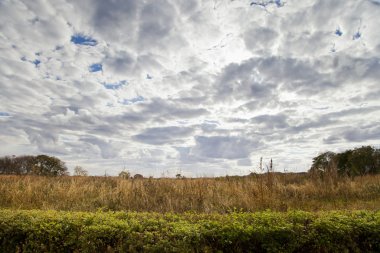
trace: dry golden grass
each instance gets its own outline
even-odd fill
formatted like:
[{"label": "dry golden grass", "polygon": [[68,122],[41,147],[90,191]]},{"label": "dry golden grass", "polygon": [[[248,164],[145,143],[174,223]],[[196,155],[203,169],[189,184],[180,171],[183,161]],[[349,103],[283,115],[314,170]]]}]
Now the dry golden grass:
[{"label": "dry golden grass", "polygon": [[359,209],[380,210],[380,175],[341,179],[334,177],[319,178],[304,174],[277,174],[256,175],[245,177],[208,178],[190,179],[143,179],[137,180],[108,177],[49,177],[27,176],[0,176],[0,208],[25,209],[47,209],[80,211],[111,210],[151,211],[160,212],[183,212],[187,211],[206,212],[218,212],[222,213],[235,210],[244,211],[256,211],[269,209],[279,211],[285,211],[294,209],[310,211],[323,210],[337,210],[341,209],[352,210]]}]

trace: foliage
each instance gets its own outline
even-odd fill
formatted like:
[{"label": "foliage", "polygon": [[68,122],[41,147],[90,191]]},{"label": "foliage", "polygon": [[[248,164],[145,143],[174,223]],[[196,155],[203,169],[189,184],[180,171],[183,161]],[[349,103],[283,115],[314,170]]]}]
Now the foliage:
[{"label": "foliage", "polygon": [[135,174],[133,177],[133,179],[143,179],[144,178],[143,175],[139,174]]},{"label": "foliage", "polygon": [[16,174],[20,175],[25,174],[29,174],[47,176],[58,176],[67,175],[67,168],[64,162],[59,159],[55,157],[44,155],[40,155],[36,156],[18,156],[8,157],[8,156],[0,158],[0,174]]},{"label": "foliage", "polygon": [[0,210],[0,252],[7,252],[380,252],[380,212],[359,211],[355,212],[328,212],[316,213],[298,212],[278,213],[274,212],[246,213],[233,212],[225,215],[215,214],[201,214],[187,213],[179,215],[170,214],[120,212],[98,212],[94,213],[74,212],[40,211],[22,211]]},{"label": "foliage", "polygon": [[350,150],[340,153],[326,152],[321,154],[314,158],[310,171],[315,173],[316,172],[323,172],[332,173],[336,172],[340,175],[357,176],[361,176],[367,174],[376,174],[380,173],[380,149],[376,149],[370,146],[363,146],[363,147]]},{"label": "foliage", "polygon": [[120,172],[118,176],[119,176],[119,178],[125,179],[129,179],[131,176],[130,172],[126,170],[124,170]]},{"label": "foliage", "polygon": [[84,169],[80,166],[76,166],[74,169],[74,176],[88,176],[88,171]]}]

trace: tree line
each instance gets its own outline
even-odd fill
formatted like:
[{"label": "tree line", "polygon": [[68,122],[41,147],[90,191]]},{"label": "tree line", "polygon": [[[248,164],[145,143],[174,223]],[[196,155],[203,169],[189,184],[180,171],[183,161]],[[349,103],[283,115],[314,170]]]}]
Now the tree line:
[{"label": "tree line", "polygon": [[30,175],[53,176],[59,176],[68,175],[67,167],[64,162],[59,159],[55,157],[45,155],[41,155],[33,156],[27,155],[25,156],[6,156],[0,158],[0,174]]},{"label": "tree line", "polygon": [[321,154],[317,156],[313,159],[312,165],[310,171],[312,173],[336,173],[342,176],[359,176],[369,174],[376,174],[380,173],[380,150],[370,146],[363,146],[359,148],[350,149],[340,153],[336,153],[328,151]]},{"label": "tree line", "polygon": [[[369,174],[376,174],[380,173],[380,150],[370,146],[363,146],[359,148],[350,149],[340,153],[336,153],[328,151],[321,154],[313,158],[312,165],[308,173],[334,173],[343,176],[357,176]],[[10,156],[0,157],[0,174],[28,175],[57,176],[69,175],[68,170],[64,162],[55,157],[44,155],[40,155],[34,156],[26,155],[24,156]],[[87,176],[88,172],[78,165],[74,170],[74,175],[79,176]],[[124,170],[118,176],[126,179],[131,178],[130,172]],[[141,174],[137,174],[132,178],[143,178]]]}]

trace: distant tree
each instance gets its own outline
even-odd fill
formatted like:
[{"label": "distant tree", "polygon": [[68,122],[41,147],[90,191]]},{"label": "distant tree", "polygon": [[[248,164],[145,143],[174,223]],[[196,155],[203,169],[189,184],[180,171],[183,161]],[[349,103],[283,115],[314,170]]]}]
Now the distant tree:
[{"label": "distant tree", "polygon": [[348,158],[348,162],[350,166],[350,168],[349,172],[352,176],[368,174],[373,174],[378,173],[380,172],[380,168],[379,159],[380,150],[377,150],[370,146],[362,146],[364,147],[354,149],[350,154]]},{"label": "distant tree", "polygon": [[326,152],[321,154],[314,158],[313,157],[313,162],[311,167],[310,172],[315,172],[319,171],[324,172],[336,172],[340,175],[356,176],[360,175],[371,174],[375,174],[380,173],[380,149],[376,149],[370,146],[364,146],[351,150],[347,150],[343,152],[336,154],[332,152]]},{"label": "distant tree", "polygon": [[76,166],[74,169],[74,176],[88,176],[88,171],[84,169],[80,166]]},{"label": "distant tree", "polygon": [[15,167],[14,165],[14,167],[16,174],[29,174],[32,172],[32,168],[34,164],[34,161],[35,157],[33,156],[21,156],[17,157],[14,157],[13,159]]},{"label": "distant tree", "polygon": [[64,162],[59,159],[58,158],[45,155],[37,155],[33,160],[32,173],[36,175],[51,176],[60,176],[67,175],[67,167],[66,167]]},{"label": "distant tree", "polygon": [[179,172],[177,175],[176,173],[176,178],[179,179],[184,179],[185,177],[186,176],[182,176]]},{"label": "distant tree", "polygon": [[143,175],[139,174],[136,174],[132,177],[135,179],[143,179],[144,178]]},{"label": "distant tree", "polygon": [[328,151],[328,152],[323,153],[313,158],[313,160],[312,165],[310,170],[313,172],[317,172],[319,171],[324,172],[331,171],[333,166],[333,162],[336,154]]},{"label": "distant tree", "polygon": [[38,156],[20,156],[18,157],[14,156],[10,157],[8,156],[0,158],[0,174],[18,174],[16,175],[28,174],[43,175],[54,176],[67,175],[67,169],[65,165],[62,161],[57,158],[44,155],[40,155]]},{"label": "distant tree", "polygon": [[131,176],[130,172],[126,170],[124,170],[120,172],[118,176],[123,179],[129,179]]},{"label": "distant tree", "polygon": [[0,173],[3,174],[16,174],[14,170],[13,169],[13,162],[11,157],[7,156],[0,158]]}]

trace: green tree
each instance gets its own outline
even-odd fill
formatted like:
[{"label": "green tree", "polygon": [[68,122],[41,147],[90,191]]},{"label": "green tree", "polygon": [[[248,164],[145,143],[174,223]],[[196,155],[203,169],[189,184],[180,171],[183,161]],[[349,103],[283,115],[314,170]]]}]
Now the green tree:
[{"label": "green tree", "polygon": [[350,166],[350,171],[349,171],[352,176],[368,174],[372,174],[376,173],[379,169],[379,165],[378,156],[379,150],[377,150],[370,146],[362,146],[364,147],[354,149],[351,153],[348,159]]},{"label": "green tree", "polygon": [[37,155],[33,160],[32,173],[36,175],[51,176],[60,176],[67,175],[67,167],[66,167],[64,162],[59,159],[58,158],[45,155]]},{"label": "green tree", "polygon": [[333,168],[333,164],[335,157],[336,154],[332,152],[328,151],[328,152],[323,153],[313,158],[313,160],[312,165],[310,170],[313,172],[317,172],[319,171],[324,172],[331,171]]},{"label": "green tree", "polygon": [[313,157],[313,162],[311,167],[310,172],[336,172],[340,175],[356,176],[368,174],[373,174],[380,173],[380,149],[376,149],[370,146],[363,146],[352,150],[347,150],[343,152],[336,154],[332,152],[326,152],[321,154],[314,158]]}]

